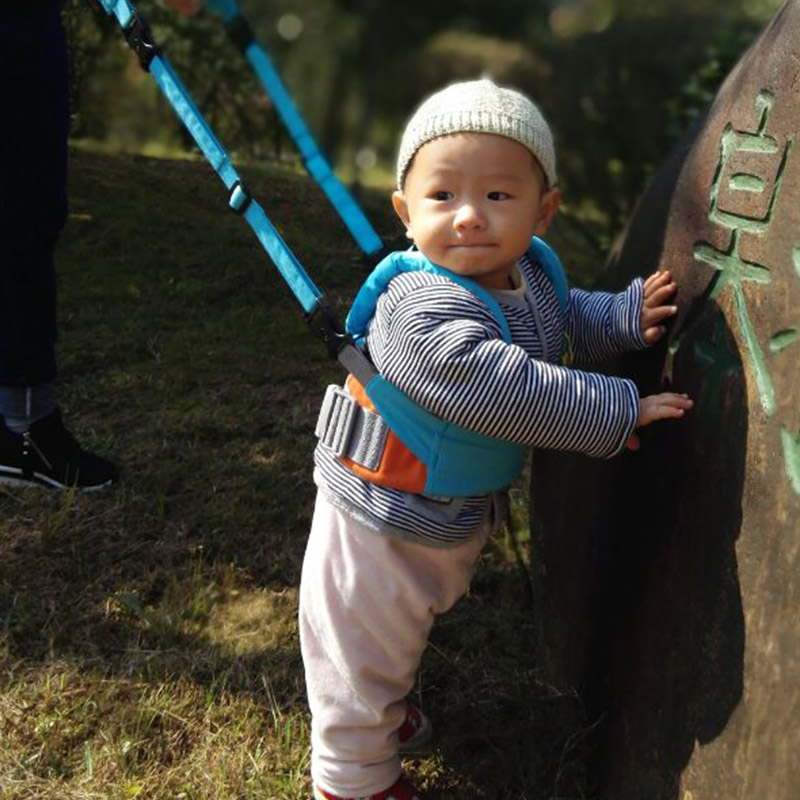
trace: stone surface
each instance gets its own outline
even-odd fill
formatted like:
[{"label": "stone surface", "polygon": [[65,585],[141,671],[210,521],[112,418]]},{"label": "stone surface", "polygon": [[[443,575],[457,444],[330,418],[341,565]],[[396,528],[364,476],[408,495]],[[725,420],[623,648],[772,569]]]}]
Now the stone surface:
[{"label": "stone surface", "polygon": [[800,513],[800,117],[800,0],[790,0],[729,76],[709,112],[677,148],[640,203],[608,266],[607,285],[613,289],[657,267],[671,268],[680,284],[681,312],[663,346],[625,359],[613,369],[635,377],[644,395],[668,386],[691,394],[697,405],[689,418],[644,429],[642,451],[607,462],[536,452],[532,485],[533,559],[538,566],[536,587],[543,610],[541,657],[551,681],[581,688],[594,717],[601,717],[595,772],[601,798],[647,800],[797,800],[800,796]]}]

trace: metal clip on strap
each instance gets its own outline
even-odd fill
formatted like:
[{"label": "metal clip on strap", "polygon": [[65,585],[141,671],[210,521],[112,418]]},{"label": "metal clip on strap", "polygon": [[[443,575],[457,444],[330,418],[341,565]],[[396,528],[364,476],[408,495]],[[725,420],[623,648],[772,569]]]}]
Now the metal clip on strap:
[{"label": "metal clip on strap", "polygon": [[229,202],[229,206],[237,215],[241,216],[245,214],[252,201],[252,197],[246,185],[240,180],[236,180],[232,187]]}]

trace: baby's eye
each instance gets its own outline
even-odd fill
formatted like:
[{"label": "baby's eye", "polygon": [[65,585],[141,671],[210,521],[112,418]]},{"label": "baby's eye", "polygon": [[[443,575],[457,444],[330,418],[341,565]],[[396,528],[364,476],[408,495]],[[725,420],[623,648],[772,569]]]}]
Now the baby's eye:
[{"label": "baby's eye", "polygon": [[505,192],[499,191],[493,191],[489,192],[487,196],[489,200],[498,201],[510,199],[511,195]]},{"label": "baby's eye", "polygon": [[449,200],[453,198],[453,193],[449,191],[444,190],[440,190],[432,193],[432,199],[443,202]]}]

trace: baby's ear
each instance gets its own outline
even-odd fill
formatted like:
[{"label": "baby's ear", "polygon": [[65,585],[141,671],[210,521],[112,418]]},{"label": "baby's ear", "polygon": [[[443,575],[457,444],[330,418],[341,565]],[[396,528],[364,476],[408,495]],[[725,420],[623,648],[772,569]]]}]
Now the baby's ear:
[{"label": "baby's ear", "polygon": [[395,211],[398,216],[410,233],[410,217],[408,211],[408,205],[404,193],[398,190],[392,194],[392,204]]},{"label": "baby's ear", "polygon": [[540,201],[539,206],[534,233],[540,237],[544,237],[560,205],[562,197],[561,191],[556,187],[545,192]]}]

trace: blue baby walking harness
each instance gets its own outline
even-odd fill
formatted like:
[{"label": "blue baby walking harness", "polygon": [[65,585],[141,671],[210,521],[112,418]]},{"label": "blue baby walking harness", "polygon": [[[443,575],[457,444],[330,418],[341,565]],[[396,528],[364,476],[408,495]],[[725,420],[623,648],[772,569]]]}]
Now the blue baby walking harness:
[{"label": "blue baby walking harness", "polygon": [[[517,478],[522,470],[527,449],[524,445],[478,433],[431,414],[377,372],[366,385],[349,378],[344,388],[334,385],[328,387],[317,425],[317,435],[349,469],[363,479],[385,487],[436,497],[473,496],[505,488]],[[432,263],[421,252],[395,252],[385,258],[362,285],[347,319],[347,331],[358,345],[363,342],[379,298],[393,279],[404,272],[423,271],[443,277],[467,289],[491,311],[506,342],[511,344],[511,332],[501,308],[491,293],[474,281]],[[554,251],[540,239],[534,237],[527,252],[531,260],[541,266],[555,290],[562,313],[567,313],[568,289],[562,265]]]},{"label": "blue baby walking harness", "polygon": [[[375,270],[359,292],[345,330],[297,258],[268,219],[262,207],[252,197],[227,154],[152,37],[149,27],[129,0],[98,0],[107,13],[115,17],[144,69],[150,72],[205,156],[230,192],[229,204],[232,210],[245,218],[301,306],[310,327],[351,376],[352,392],[329,386],[317,430],[318,436],[357,472],[360,466],[367,472],[380,472],[384,449],[374,446],[382,437],[361,436],[359,428],[382,426],[384,443],[396,440],[419,466],[408,471],[414,475],[412,487],[398,487],[432,496],[469,496],[504,488],[518,476],[526,453],[523,445],[473,432],[428,413],[382,376],[355,342],[365,334],[379,295],[394,276],[409,270],[423,270],[437,273],[469,289],[491,309],[506,341],[510,341],[509,326],[495,300],[480,285],[433,264],[419,254],[405,252],[390,254]],[[533,261],[541,265],[556,291],[563,314],[567,311],[567,286],[563,268],[556,254],[540,239],[533,238],[529,252]]]}]

